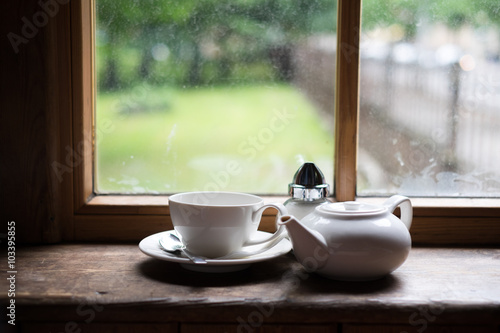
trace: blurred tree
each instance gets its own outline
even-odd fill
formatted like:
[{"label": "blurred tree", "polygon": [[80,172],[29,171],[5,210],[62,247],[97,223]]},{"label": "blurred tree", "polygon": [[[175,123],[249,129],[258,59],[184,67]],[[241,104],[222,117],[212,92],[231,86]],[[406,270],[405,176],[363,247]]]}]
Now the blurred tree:
[{"label": "blurred tree", "polygon": [[120,0],[112,1],[107,0],[103,1],[99,1],[97,6],[98,16],[97,26],[106,33],[100,36],[101,40],[102,48],[105,54],[105,75],[101,81],[102,88],[108,90],[113,90],[119,87],[118,67],[116,53],[116,46],[121,44],[124,36],[122,32],[126,31],[127,25],[127,14],[126,10],[122,10],[128,1],[124,0]]},{"label": "blurred tree", "polygon": [[403,0],[363,0],[363,27],[368,30],[378,27],[391,26],[401,28],[403,33],[403,40],[411,40],[415,37],[417,24],[419,16],[424,8],[429,7],[425,2],[427,1]]},{"label": "blurred tree", "polygon": [[[115,89],[122,84],[117,72],[117,55],[126,46],[132,46],[141,50],[141,63],[139,67],[139,77],[144,79],[149,77],[152,60],[152,48],[157,42],[179,34],[179,29],[188,18],[195,5],[195,0],[174,1],[154,0],[97,0],[97,26],[104,36],[103,57],[107,60],[104,71],[105,75],[102,81],[103,89]],[[173,39],[171,44],[175,44],[176,38]]]},{"label": "blurred tree", "polygon": [[[107,90],[116,89],[125,84],[120,76],[118,56],[126,46],[141,51],[140,64],[137,69],[137,79],[149,80],[154,62],[152,50],[159,43],[165,44],[179,66],[186,63],[187,69],[183,84],[198,85],[207,79],[215,82],[226,82],[231,75],[235,64],[243,64],[264,59],[268,56],[279,77],[289,79],[291,75],[290,56],[290,46],[303,36],[320,32],[334,33],[336,29],[336,0],[185,0],[181,1],[167,0],[97,0],[97,25],[99,32],[101,57],[105,60],[101,87]],[[368,30],[378,26],[394,26],[403,30],[403,40],[412,40],[416,34],[419,22],[424,16],[431,22],[443,22],[453,29],[459,29],[463,24],[500,26],[500,0],[363,0],[363,27]],[[216,74],[206,79],[203,74],[208,64],[215,64]]]},{"label": "blurred tree", "polygon": [[[446,24],[451,29],[458,29],[465,24],[476,25],[483,25],[493,24],[500,26],[500,0],[440,0],[436,1],[432,0],[363,0],[363,25],[365,29],[369,30],[379,26],[386,26],[397,25],[403,28],[404,34],[404,39],[410,40],[415,36],[419,20],[424,18],[432,22],[438,22]],[[489,22],[484,20],[485,17],[489,17]]]},{"label": "blurred tree", "polygon": [[205,61],[217,62],[217,81],[225,82],[231,74],[232,66],[238,62],[253,61],[273,47],[281,47],[293,42],[299,36],[314,32],[335,30],[335,6],[333,0],[194,0],[173,1],[157,0],[97,0],[97,26],[105,36],[105,45],[102,49],[106,57],[105,74],[102,84],[103,89],[115,89],[121,84],[117,69],[117,54],[123,47],[132,45],[142,51],[141,63],[138,69],[138,77],[145,80],[149,77],[153,60],[151,51],[155,44],[161,42],[167,45],[178,62],[189,63],[184,84],[197,85],[202,82],[202,71]]}]

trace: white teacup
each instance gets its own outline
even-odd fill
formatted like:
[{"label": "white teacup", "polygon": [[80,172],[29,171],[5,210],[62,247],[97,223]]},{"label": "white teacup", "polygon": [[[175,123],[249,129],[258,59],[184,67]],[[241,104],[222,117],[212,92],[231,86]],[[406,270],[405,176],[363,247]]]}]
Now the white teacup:
[{"label": "white teacup", "polygon": [[271,242],[279,237],[283,230],[281,224],[275,233],[264,239],[254,240],[264,209],[271,207],[278,209],[279,215],[286,215],[286,209],[283,205],[278,203],[264,204],[263,199],[255,195],[233,192],[189,192],[172,195],[169,199],[170,213],[174,228],[182,240],[187,249],[193,254],[210,258],[221,257],[240,250],[245,246],[269,243],[269,247],[275,243]]}]

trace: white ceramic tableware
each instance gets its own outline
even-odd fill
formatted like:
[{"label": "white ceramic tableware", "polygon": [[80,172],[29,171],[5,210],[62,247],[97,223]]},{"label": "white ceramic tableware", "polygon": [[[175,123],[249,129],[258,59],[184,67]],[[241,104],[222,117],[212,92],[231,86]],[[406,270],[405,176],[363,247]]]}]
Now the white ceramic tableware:
[{"label": "white ceramic tableware", "polygon": [[[206,259],[207,264],[194,264],[189,258],[167,252],[160,246],[159,241],[175,231],[171,230],[151,235],[143,239],[139,244],[140,250],[147,255],[157,259],[169,262],[179,263],[183,267],[189,270],[194,271],[208,273],[223,273],[239,271],[247,268],[252,264],[273,259],[288,253],[291,249],[291,242],[285,238],[280,241],[275,245],[262,252],[263,245],[255,245],[244,248],[249,251],[254,251],[259,254],[252,255],[242,258],[220,259]],[[264,239],[269,237],[270,233],[257,230],[255,238],[260,239]]]},{"label": "white ceramic tableware", "polygon": [[204,258],[195,256],[191,254],[188,250],[186,250],[185,246],[177,236],[173,233],[169,233],[168,236],[161,238],[159,241],[160,246],[166,251],[172,253],[176,253],[181,252],[189,258],[193,263],[198,264],[206,264],[206,260]]},{"label": "white ceramic tableware", "polygon": [[[380,278],[393,271],[405,262],[411,247],[411,239],[409,231],[412,219],[412,206],[410,201],[407,197],[396,195],[388,199],[381,205],[368,204],[357,202],[342,202],[319,205],[315,210],[300,221],[291,216],[283,216],[279,223],[286,226],[297,260],[309,271],[314,271],[329,278],[341,280],[372,280]],[[391,213],[399,206],[401,210],[401,220]]]},{"label": "white ceramic tableware", "polygon": [[261,244],[268,244],[271,248],[274,240],[280,236],[284,228],[280,225],[276,232],[263,239],[258,239],[254,237],[257,231],[263,211],[270,207],[278,209],[278,217],[286,214],[286,209],[282,204],[276,203],[264,204],[263,199],[254,195],[235,192],[188,192],[173,195],[169,198],[170,216],[175,230],[188,250],[193,254],[210,258],[222,257],[236,251],[240,251],[245,246]]}]

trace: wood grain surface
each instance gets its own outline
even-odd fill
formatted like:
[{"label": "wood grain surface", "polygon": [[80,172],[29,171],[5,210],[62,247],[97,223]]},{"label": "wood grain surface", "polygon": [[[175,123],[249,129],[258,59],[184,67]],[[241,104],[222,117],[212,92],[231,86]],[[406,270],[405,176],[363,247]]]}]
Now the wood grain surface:
[{"label": "wood grain surface", "polygon": [[[160,323],[223,324],[241,328],[244,324],[259,323],[259,327],[274,324],[322,325],[330,328],[340,324],[399,325],[418,328],[425,322],[427,326],[452,325],[469,325],[499,328],[500,315],[500,249],[470,249],[414,248],[404,265],[385,278],[371,282],[344,282],[329,280],[307,271],[294,260],[292,253],[269,261],[252,264],[248,269],[238,272],[222,274],[198,273],[186,270],[179,265],[150,258],[142,253],[135,244],[129,245],[74,244],[20,248],[17,252],[16,301],[18,322],[30,324],[73,321],[81,324],[96,323]],[[0,279],[0,290],[8,290],[7,279]],[[2,271],[6,271],[6,259],[2,257]],[[0,297],[2,301],[8,301],[4,292]],[[357,328],[352,328],[353,332],[366,332]]]},{"label": "wood grain surface", "polygon": [[[93,192],[92,166],[93,162],[92,140],[92,105],[93,101],[92,46],[91,1],[74,0],[59,6],[59,11],[24,44],[20,44],[17,54],[6,37],[1,49],[0,105],[1,143],[0,177],[2,206],[0,217],[1,222],[15,221],[17,226],[17,243],[48,243],[82,241],[136,241],[146,235],[170,226],[166,196],[96,196]],[[446,245],[451,244],[500,246],[500,199],[411,198],[415,203],[423,202],[414,209],[415,217],[412,230],[414,244]],[[337,57],[343,64],[338,73],[340,82],[337,99],[339,120],[348,124],[338,129],[337,151],[338,163],[335,170],[345,170],[337,175],[336,191],[338,200],[353,199],[355,192],[355,176],[356,158],[355,149],[357,121],[357,30],[339,30],[339,41],[344,48],[343,52],[351,57]],[[24,16],[29,20],[40,10],[38,0],[4,1],[1,5],[3,17],[0,21],[1,35],[6,36],[10,33],[22,34]],[[359,20],[359,1],[341,0],[339,4],[339,20]],[[261,230],[271,230],[275,224],[272,214],[267,214]]]},{"label": "wood grain surface", "polygon": [[359,105],[359,48],[361,24],[361,0],[338,0],[337,25],[336,83],[335,96],[335,172],[334,195],[337,201],[345,201],[354,200],[356,195],[357,146],[358,140]]}]

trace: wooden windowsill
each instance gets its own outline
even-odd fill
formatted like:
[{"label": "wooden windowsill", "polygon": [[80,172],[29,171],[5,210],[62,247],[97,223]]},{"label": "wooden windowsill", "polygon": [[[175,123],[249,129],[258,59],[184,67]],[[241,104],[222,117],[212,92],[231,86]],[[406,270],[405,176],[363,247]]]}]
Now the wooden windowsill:
[{"label": "wooden windowsill", "polygon": [[[77,214],[137,214],[141,215],[168,214],[168,195],[95,195],[90,198],[87,203],[77,210]],[[411,198],[415,216],[472,216],[495,217],[500,216],[500,207],[498,198],[471,198],[419,197],[417,198]],[[356,199],[364,202],[380,204],[384,202],[388,197],[362,197]],[[290,197],[286,196],[260,196],[267,202],[278,202],[283,203]]]},{"label": "wooden windowsill", "polygon": [[[414,244],[419,245],[446,246],[450,245],[481,246],[500,246],[500,206],[497,199],[411,198],[413,206],[413,222],[410,230]],[[98,195],[92,197],[82,206],[76,209],[74,219],[74,224],[71,230],[69,240],[74,241],[136,242],[150,234],[173,228],[169,215],[168,196],[136,195]],[[275,210],[269,209],[264,214],[260,227],[263,231],[273,231],[275,227]],[[289,198],[284,196],[262,196],[265,202],[284,202]],[[368,198],[362,197],[359,201],[381,204],[386,198]]]},{"label": "wooden windowsill", "polygon": [[[484,325],[498,329],[500,320],[500,249],[446,248],[413,248],[405,264],[387,277],[373,282],[341,282],[329,280],[306,271],[295,260],[292,253],[266,262],[254,263],[244,271],[222,274],[205,274],[188,271],[176,264],[153,259],[141,253],[136,244],[66,244],[18,248],[16,255],[16,319],[18,323],[64,323],[70,321],[78,323],[169,323],[225,323],[237,326],[250,317],[263,318],[262,324],[282,323],[335,324],[358,323],[411,325],[424,322],[429,325],[453,324]],[[9,290],[9,280],[0,279],[0,290]],[[4,303],[9,301],[5,291],[0,298]],[[1,265],[6,265],[7,259],[3,256]],[[2,267],[3,273],[9,270]]]}]

